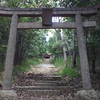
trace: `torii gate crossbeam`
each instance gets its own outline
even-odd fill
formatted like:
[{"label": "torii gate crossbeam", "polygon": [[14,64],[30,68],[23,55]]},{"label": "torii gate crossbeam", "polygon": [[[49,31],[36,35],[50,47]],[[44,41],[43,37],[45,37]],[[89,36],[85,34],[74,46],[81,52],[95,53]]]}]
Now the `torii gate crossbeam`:
[{"label": "torii gate crossbeam", "polygon": [[[20,29],[76,29],[76,23],[74,22],[58,22],[56,23],[52,23],[52,26],[45,26],[41,23],[18,23],[17,28]],[[92,27],[96,27],[96,22],[94,21],[85,21],[87,22],[83,22],[83,27],[86,28]]]}]

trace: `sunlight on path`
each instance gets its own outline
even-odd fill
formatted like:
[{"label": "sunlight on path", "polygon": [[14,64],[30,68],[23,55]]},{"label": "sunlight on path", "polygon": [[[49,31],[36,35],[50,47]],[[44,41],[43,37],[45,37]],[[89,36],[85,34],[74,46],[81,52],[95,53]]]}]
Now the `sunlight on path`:
[{"label": "sunlight on path", "polygon": [[40,74],[53,75],[57,74],[56,70],[57,72],[57,70],[53,64],[51,64],[49,59],[45,59],[42,64],[40,64],[36,66],[35,67],[31,65],[31,73],[35,72],[33,73],[37,74]]}]

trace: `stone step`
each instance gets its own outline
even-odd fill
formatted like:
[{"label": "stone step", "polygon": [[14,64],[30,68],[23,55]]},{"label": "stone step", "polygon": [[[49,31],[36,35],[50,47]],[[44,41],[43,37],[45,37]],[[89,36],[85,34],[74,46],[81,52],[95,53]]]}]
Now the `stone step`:
[{"label": "stone step", "polygon": [[53,83],[58,84],[60,82],[58,81],[37,81],[35,82],[42,83]]},{"label": "stone step", "polygon": [[46,76],[44,77],[51,78],[61,78],[61,76],[55,75],[48,75],[50,76]]},{"label": "stone step", "polygon": [[45,96],[49,95],[47,96],[60,95],[61,94],[60,90],[29,90],[26,92],[30,95],[35,96],[39,96],[37,97],[41,96]]},{"label": "stone step", "polygon": [[53,76],[49,75],[51,76],[41,76],[43,77],[39,76],[36,76],[34,79],[38,81],[40,80],[41,81],[57,81],[61,80],[61,76]]},{"label": "stone step", "polygon": [[63,86],[17,86],[12,89],[16,90],[23,91],[31,90],[35,90],[33,91],[38,90],[61,90],[59,91],[68,93],[72,92],[73,89],[71,87]]},{"label": "stone step", "polygon": [[54,76],[50,75],[52,76],[46,76],[45,75],[44,80],[49,81],[49,80],[54,81],[61,80],[61,76]]},{"label": "stone step", "polygon": [[45,82],[47,83],[43,82],[34,82],[33,85],[36,86],[57,86],[59,84],[55,83],[51,83]]}]

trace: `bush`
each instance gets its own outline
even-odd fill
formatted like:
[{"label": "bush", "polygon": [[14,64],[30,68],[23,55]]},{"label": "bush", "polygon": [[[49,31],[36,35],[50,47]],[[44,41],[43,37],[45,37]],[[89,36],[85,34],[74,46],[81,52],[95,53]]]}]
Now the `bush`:
[{"label": "bush", "polygon": [[96,79],[94,78],[99,79],[100,79],[100,73],[96,73],[91,75],[92,79]]},{"label": "bush", "polygon": [[63,76],[67,76],[73,79],[74,78],[79,77],[81,75],[75,70],[77,69],[73,69],[69,67],[65,67],[62,71],[61,75]]},{"label": "bush", "polygon": [[37,59],[28,59],[27,61],[23,61],[21,64],[21,65],[14,66],[14,69],[13,74],[15,75],[19,73],[21,73],[28,72],[30,69],[30,65],[34,65],[34,66],[42,62],[42,60],[40,58],[37,62]]},{"label": "bush", "polygon": [[55,65],[58,69],[58,74],[60,74],[62,76],[68,76],[68,77],[73,79],[74,78],[79,77],[81,75],[75,70],[77,69],[72,68],[72,62],[70,58],[71,57],[67,57],[67,65],[65,66],[64,62],[64,58],[62,56],[62,58],[58,60],[59,59],[54,59],[50,61],[54,64],[55,64]]},{"label": "bush", "polygon": [[0,72],[4,71],[4,63],[1,63],[0,61]]},{"label": "bush", "polygon": [[64,58],[63,57],[60,59],[56,59],[56,58],[52,60],[51,59],[51,63],[55,64],[56,67],[59,67],[64,66]]}]

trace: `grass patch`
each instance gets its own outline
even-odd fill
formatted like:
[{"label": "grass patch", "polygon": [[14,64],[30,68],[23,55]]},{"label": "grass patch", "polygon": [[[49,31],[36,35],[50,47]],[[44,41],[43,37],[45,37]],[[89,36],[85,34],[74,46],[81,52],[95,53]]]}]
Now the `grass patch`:
[{"label": "grass patch", "polygon": [[77,69],[73,69],[69,67],[65,67],[62,71],[61,75],[63,76],[67,76],[73,79],[74,78],[79,77],[81,75],[75,70]]},{"label": "grass patch", "polygon": [[[61,76],[68,76],[69,78],[73,79],[73,78],[79,77],[80,75],[79,72],[77,72],[77,68],[72,68],[73,67],[73,65],[71,60],[70,57],[67,57],[67,65],[64,64],[64,58],[63,57],[61,59],[58,60],[58,59],[53,59],[53,60],[51,60],[51,63],[53,63],[58,68],[58,71],[57,71],[59,75],[61,75]],[[78,68],[78,69],[80,69]],[[79,67],[79,66],[78,66]]]},{"label": "grass patch", "polygon": [[53,59],[52,58],[51,63],[52,63],[57,67],[65,66],[64,65],[64,59],[63,58],[59,59],[55,59],[57,58]]},{"label": "grass patch", "polygon": [[4,71],[4,63],[0,62],[0,72]]},{"label": "grass patch", "polygon": [[96,79],[94,78],[99,79],[100,79],[100,73],[94,73],[96,74],[92,74],[91,77],[91,78]]},{"label": "grass patch", "polygon": [[26,61],[24,61],[20,64],[22,65],[18,65],[14,66],[13,76],[14,75],[15,75],[19,73],[22,73],[30,71],[30,65],[34,65],[34,66],[42,62],[42,59],[39,59],[38,61],[35,59],[29,59]]}]

